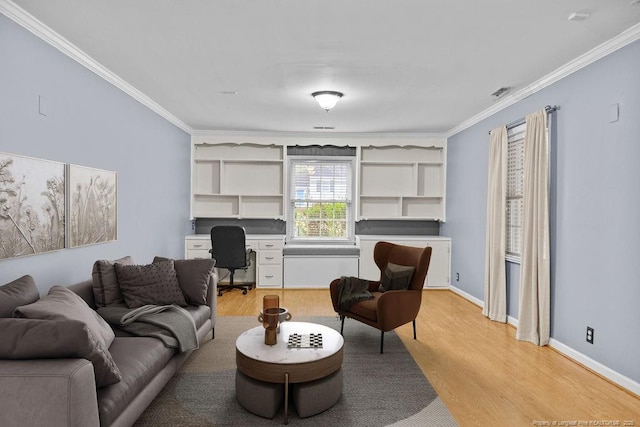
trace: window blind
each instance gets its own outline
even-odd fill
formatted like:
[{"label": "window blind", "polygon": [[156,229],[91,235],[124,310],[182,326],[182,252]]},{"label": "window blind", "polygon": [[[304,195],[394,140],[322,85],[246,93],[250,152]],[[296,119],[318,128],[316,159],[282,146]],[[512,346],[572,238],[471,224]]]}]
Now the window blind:
[{"label": "window blind", "polygon": [[523,202],[524,178],[524,140],[526,129],[526,124],[523,124],[508,130],[507,178],[506,213],[506,257],[519,258],[521,254],[522,240],[522,224]]}]

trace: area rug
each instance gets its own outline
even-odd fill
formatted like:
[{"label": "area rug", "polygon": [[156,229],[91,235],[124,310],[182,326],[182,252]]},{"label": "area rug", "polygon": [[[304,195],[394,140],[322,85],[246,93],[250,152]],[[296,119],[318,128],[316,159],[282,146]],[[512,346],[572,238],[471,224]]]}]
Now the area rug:
[{"label": "area rug", "polygon": [[[419,426],[449,427],[457,425],[395,332],[385,333],[384,355],[379,353],[380,332],[359,322],[346,319],[344,333],[345,340],[343,368],[344,381],[342,397],[334,406],[321,414],[307,418],[299,418],[291,405],[289,412],[289,424],[298,426],[394,426],[398,427]],[[215,339],[207,341],[191,356],[137,421],[136,426],[250,426],[281,425],[285,417],[282,411],[273,419],[265,419],[250,413],[240,406],[235,397],[235,340],[242,332],[258,325],[256,317],[226,317],[218,317],[215,332]],[[298,321],[309,321],[331,327],[339,331],[340,323],[335,317],[294,318]]]}]

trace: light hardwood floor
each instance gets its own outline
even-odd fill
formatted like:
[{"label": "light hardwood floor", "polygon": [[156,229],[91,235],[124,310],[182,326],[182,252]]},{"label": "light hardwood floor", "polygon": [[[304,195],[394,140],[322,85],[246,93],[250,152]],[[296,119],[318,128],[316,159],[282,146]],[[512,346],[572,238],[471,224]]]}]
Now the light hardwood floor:
[{"label": "light hardwood floor", "polygon": [[[460,426],[523,426],[546,425],[599,425],[640,426],[640,398],[618,387],[548,347],[539,347],[515,340],[515,329],[508,325],[493,322],[482,316],[480,308],[451,291],[424,290],[421,310],[417,319],[417,340],[413,340],[411,324],[405,325],[396,330],[410,352],[453,416]],[[218,316],[234,316],[258,315],[262,305],[262,295],[275,294],[280,296],[280,305],[289,309],[293,316],[334,316],[328,290],[271,290],[257,289],[244,296],[240,291],[228,292],[218,299]],[[345,321],[345,335],[353,319]],[[372,328],[373,335],[379,333]]]}]

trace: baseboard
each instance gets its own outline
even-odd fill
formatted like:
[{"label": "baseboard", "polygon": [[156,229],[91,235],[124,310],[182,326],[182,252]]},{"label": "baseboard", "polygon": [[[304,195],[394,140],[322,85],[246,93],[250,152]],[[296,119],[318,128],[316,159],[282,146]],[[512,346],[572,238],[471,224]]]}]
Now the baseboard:
[{"label": "baseboard", "polygon": [[483,301],[452,285],[451,284],[450,289],[450,290],[482,308],[484,308],[484,303]]},{"label": "baseboard", "polygon": [[583,354],[560,342],[555,339],[551,338],[549,344],[550,347],[574,361],[582,365],[592,371],[623,388],[640,397],[640,383],[633,380],[613,370]]},{"label": "baseboard", "polygon": [[[560,353],[606,379],[636,395],[640,396],[640,383],[636,382],[629,378],[615,371],[562,343],[552,338],[551,337],[549,346]],[[450,286],[450,290],[480,307],[485,306],[483,301],[454,286]],[[508,315],[508,324],[517,328],[518,324],[518,319]]]}]

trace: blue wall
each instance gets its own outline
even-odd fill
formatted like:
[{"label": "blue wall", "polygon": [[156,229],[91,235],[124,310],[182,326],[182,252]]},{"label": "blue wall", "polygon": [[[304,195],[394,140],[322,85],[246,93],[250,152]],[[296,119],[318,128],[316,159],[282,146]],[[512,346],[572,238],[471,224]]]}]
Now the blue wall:
[{"label": "blue wall", "polygon": [[[114,242],[0,261],[0,285],[25,274],[33,275],[41,292],[45,292],[54,284],[66,285],[90,278],[93,261],[97,259],[111,259],[130,254],[137,263],[149,263],[155,254],[176,257],[184,257],[184,236],[189,228],[190,136],[186,133],[4,16],[0,14],[0,151],[116,171],[118,175],[118,240]],[[47,117],[38,114],[38,96],[44,96],[47,108]]]},{"label": "blue wall", "polygon": [[[452,237],[452,274],[460,272],[460,281],[452,284],[476,298],[483,299],[488,151],[488,131],[502,124],[511,122],[547,105],[557,105],[561,108],[553,116],[552,142],[551,245],[552,249],[551,330],[552,338],[635,381],[640,383],[640,276],[637,269],[640,256],[640,77],[640,42],[635,42],[582,69],[506,109],[451,137],[448,141],[447,202],[448,222],[440,229],[443,235]],[[509,315],[516,318],[520,267],[512,264],[507,267],[509,288]],[[610,105],[619,103],[620,121],[609,123]],[[586,326],[595,327],[595,344],[585,343]]]}]

